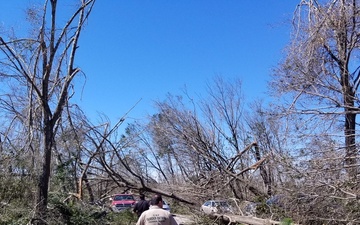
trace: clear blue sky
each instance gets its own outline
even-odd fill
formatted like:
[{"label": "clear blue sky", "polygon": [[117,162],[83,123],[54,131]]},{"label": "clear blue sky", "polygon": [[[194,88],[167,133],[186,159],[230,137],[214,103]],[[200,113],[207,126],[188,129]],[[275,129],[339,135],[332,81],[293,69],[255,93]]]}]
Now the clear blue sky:
[{"label": "clear blue sky", "polygon": [[[266,85],[271,70],[281,59],[283,49],[289,41],[292,15],[299,0],[231,0],[227,1],[213,0],[184,0],[180,1],[158,0],[115,0],[111,1],[97,0],[94,10],[81,36],[76,63],[88,77],[81,94],[83,79],[77,81],[81,86],[76,94],[80,99],[78,103],[90,117],[96,119],[98,113],[104,113],[114,121],[124,115],[139,99],[143,99],[130,114],[130,118],[141,119],[154,110],[153,101],[165,99],[166,93],[181,94],[181,90],[185,85],[191,93],[204,95],[206,82],[210,81],[216,74],[231,78],[240,78],[243,82],[244,95],[248,100],[265,97]],[[23,20],[25,16],[20,16],[29,0],[16,0],[14,1],[1,1],[0,23],[5,24],[10,20]]]}]

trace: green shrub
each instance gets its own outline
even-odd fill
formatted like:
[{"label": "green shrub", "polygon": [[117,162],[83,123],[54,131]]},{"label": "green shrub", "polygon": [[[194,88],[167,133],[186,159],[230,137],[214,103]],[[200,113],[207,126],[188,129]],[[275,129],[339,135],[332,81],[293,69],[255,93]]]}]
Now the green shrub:
[{"label": "green shrub", "polygon": [[137,216],[129,210],[122,210],[124,211],[116,212],[111,212],[107,215],[107,219],[110,225],[126,225],[135,224],[137,221]]},{"label": "green shrub", "polygon": [[291,218],[285,218],[281,221],[281,225],[289,225],[293,224],[293,222]]}]

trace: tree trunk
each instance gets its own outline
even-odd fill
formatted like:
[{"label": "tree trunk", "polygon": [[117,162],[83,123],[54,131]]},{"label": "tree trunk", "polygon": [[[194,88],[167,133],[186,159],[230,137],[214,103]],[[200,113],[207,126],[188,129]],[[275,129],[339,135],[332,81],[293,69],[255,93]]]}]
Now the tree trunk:
[{"label": "tree trunk", "polygon": [[[260,170],[260,174],[263,180],[264,184],[267,189],[267,194],[271,196],[272,194],[271,184],[271,180],[264,165],[260,165],[259,170]],[[259,147],[256,143],[255,148],[255,156],[257,161],[260,161],[262,158],[260,152]]]},{"label": "tree trunk", "polygon": [[36,197],[35,216],[33,220],[33,224],[41,225],[46,224],[47,206],[48,200],[50,172],[51,164],[51,154],[53,143],[53,127],[50,121],[46,121],[47,125],[46,123],[44,130],[44,137],[43,144],[44,148],[43,163],[41,168],[41,172],[39,176],[37,192]]},{"label": "tree trunk", "polygon": [[50,123],[52,122],[47,121],[44,130],[44,144],[43,142],[44,148],[43,163],[41,168],[42,170],[39,176],[38,183],[37,193],[36,198],[35,215],[34,219],[33,224],[40,225],[47,224],[46,220],[48,197],[48,192],[50,175],[51,161],[51,157],[53,142],[53,127]]},{"label": "tree trunk", "polygon": [[345,136],[345,146],[346,150],[345,161],[345,165],[349,176],[355,178],[356,178],[357,172],[357,168],[356,161],[357,151],[355,143],[356,143],[355,134],[356,134],[355,130],[356,114],[352,113],[351,113],[347,111],[345,117],[345,128],[344,132]]},{"label": "tree trunk", "polygon": [[349,51],[347,36],[347,25],[346,17],[345,2],[342,2],[341,6],[341,10],[342,18],[339,23],[339,29],[336,36],[337,40],[337,46],[339,54],[339,58],[337,60],[340,71],[341,78],[340,83],[342,87],[343,99],[344,102],[345,120],[344,132],[345,136],[345,164],[349,177],[356,177],[357,173],[356,162],[357,151],[356,150],[356,140],[355,136],[356,132],[355,130],[356,122],[356,114],[354,105],[356,97],[355,94],[355,88],[350,80],[351,78],[349,72],[348,60],[349,60]]}]

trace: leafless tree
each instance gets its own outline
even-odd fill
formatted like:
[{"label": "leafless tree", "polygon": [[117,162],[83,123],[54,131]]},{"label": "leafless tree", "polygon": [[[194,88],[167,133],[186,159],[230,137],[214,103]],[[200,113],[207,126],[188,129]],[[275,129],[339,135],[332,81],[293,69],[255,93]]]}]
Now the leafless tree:
[{"label": "leafless tree", "polygon": [[169,174],[174,174],[181,177],[178,181],[187,183],[188,188],[192,187],[195,191],[187,193],[198,193],[193,198],[203,199],[214,197],[233,196],[239,199],[244,199],[249,197],[247,193],[254,195],[266,195],[264,189],[255,184],[261,177],[249,171],[256,171],[266,160],[266,155],[261,155],[257,158],[249,152],[255,150],[258,146],[253,137],[249,137],[248,132],[243,121],[244,103],[241,88],[241,82],[226,81],[218,76],[209,86],[207,98],[195,103],[191,98],[176,97],[169,95],[166,101],[157,103],[158,115],[154,116],[147,130],[151,132],[153,139],[158,147],[158,154],[168,167]]},{"label": "leafless tree", "polygon": [[278,190],[276,188],[280,181],[278,168],[281,163],[277,162],[276,158],[278,158],[274,156],[282,156],[287,151],[284,151],[284,145],[287,139],[286,138],[287,136],[283,129],[282,125],[280,121],[277,117],[272,116],[271,110],[264,107],[262,102],[258,101],[250,104],[251,111],[246,115],[246,123],[249,128],[249,135],[252,135],[256,141],[257,144],[254,149],[253,153],[255,158],[258,160],[267,155],[269,160],[260,167],[259,168],[260,174],[264,182],[265,188],[266,186],[268,196],[273,196]]},{"label": "leafless tree", "polygon": [[[37,182],[38,183],[35,206],[34,224],[45,224],[48,198],[49,179],[51,170],[52,152],[54,148],[54,140],[58,124],[61,120],[65,108],[72,95],[72,81],[81,70],[75,66],[75,58],[81,32],[95,2],[94,0],[80,0],[77,6],[64,24],[58,19],[58,0],[46,0],[42,8],[29,8],[28,15],[34,29],[28,38],[19,38],[13,35],[7,40],[0,37],[1,63],[1,79],[10,86],[2,90],[1,101],[1,106],[17,120],[22,120],[22,125],[28,129],[28,147],[33,149],[35,157],[41,156],[39,171]],[[8,93],[15,88],[16,92]],[[64,26],[59,29],[60,23]]]},{"label": "leafless tree", "polygon": [[[358,192],[359,170],[359,156],[358,145],[356,140],[358,129],[356,118],[359,111],[358,89],[360,76],[358,63],[359,51],[359,1],[354,0],[326,1],[302,0],[295,11],[293,36],[286,52],[286,56],[274,73],[274,79],[270,85],[276,95],[281,97],[277,109],[282,117],[283,125],[287,126],[287,143],[283,146],[287,153],[280,164],[284,173],[282,188],[293,194],[287,205],[294,216],[306,223],[320,224],[346,224],[357,223],[358,214],[353,209],[359,206],[355,198]],[[346,208],[350,210],[340,210]]]},{"label": "leafless tree", "polygon": [[[287,54],[285,59],[274,73],[274,80],[271,85],[277,93],[288,95],[287,113],[297,113],[302,115],[302,126],[298,128],[304,132],[310,131],[314,133],[326,132],[338,135],[342,128],[344,144],[340,149],[344,149],[344,158],[345,166],[350,177],[356,178],[359,166],[358,162],[359,154],[356,139],[357,128],[356,117],[359,112],[359,105],[358,92],[360,75],[356,60],[359,56],[359,34],[360,30],[359,23],[359,0],[348,0],[321,2],[313,0],[304,0],[299,4],[294,17],[294,30],[292,41],[287,50]],[[322,121],[321,127],[314,121]]]},{"label": "leafless tree", "polygon": [[196,204],[210,197],[223,197],[232,196],[241,199],[256,195],[266,195],[266,189],[259,186],[257,182],[264,182],[258,172],[250,173],[257,170],[268,160],[266,154],[252,154],[259,146],[249,138],[242,122],[242,100],[240,83],[227,83],[219,78],[215,83],[210,101],[199,102],[202,106],[200,110],[205,119],[201,119],[195,110],[189,110],[188,106],[184,105],[181,99],[169,97],[166,101],[157,103],[159,113],[151,116],[148,124],[129,124],[125,130],[125,134],[121,134],[120,129],[126,116],[113,126],[109,121],[98,126],[88,125],[84,136],[86,141],[82,144],[82,152],[86,154],[87,162],[83,161],[83,168],[92,171],[87,173],[89,182],[102,181],[109,183],[108,189],[104,192],[109,194],[120,191],[158,193],[173,199],[191,204]]}]

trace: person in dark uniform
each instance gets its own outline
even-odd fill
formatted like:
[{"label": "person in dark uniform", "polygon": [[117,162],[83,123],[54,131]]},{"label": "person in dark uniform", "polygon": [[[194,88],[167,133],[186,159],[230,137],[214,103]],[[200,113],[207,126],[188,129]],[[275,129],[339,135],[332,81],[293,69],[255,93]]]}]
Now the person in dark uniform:
[{"label": "person in dark uniform", "polygon": [[149,209],[149,202],[145,200],[145,198],[144,194],[140,194],[140,199],[135,205],[133,209],[133,210],[138,216],[139,218],[141,214],[145,211]]}]

